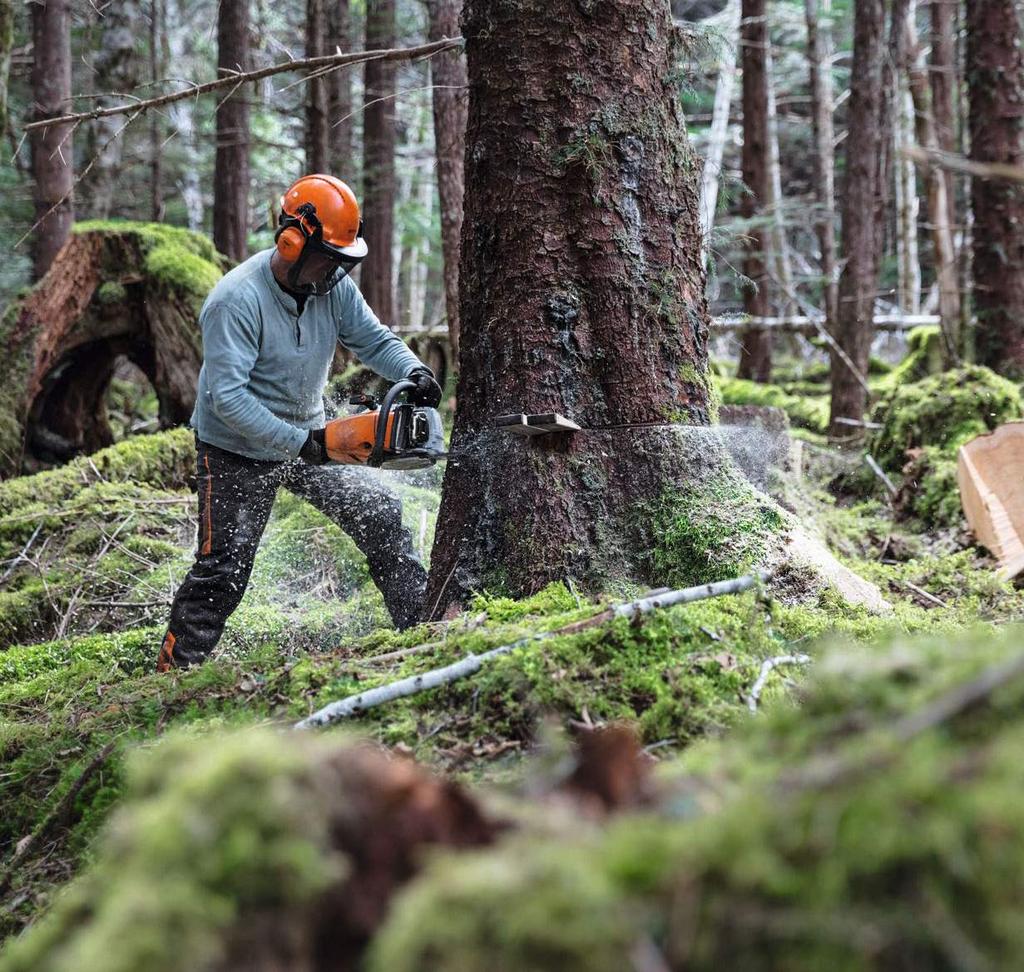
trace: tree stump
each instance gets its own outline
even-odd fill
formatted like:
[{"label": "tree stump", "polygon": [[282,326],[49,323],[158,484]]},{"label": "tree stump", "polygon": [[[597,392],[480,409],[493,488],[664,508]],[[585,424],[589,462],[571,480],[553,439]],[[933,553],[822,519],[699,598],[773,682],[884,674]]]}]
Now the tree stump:
[{"label": "tree stump", "polygon": [[203,352],[197,316],[203,300],[228,264],[203,236],[161,224],[80,223],[47,273],[25,296],[11,304],[0,323],[0,333],[6,353],[0,365],[0,475],[6,478],[110,445],[114,442],[105,407],[105,393],[119,358],[124,355],[142,370],[151,382],[158,398],[160,427],[166,428],[189,421]]}]

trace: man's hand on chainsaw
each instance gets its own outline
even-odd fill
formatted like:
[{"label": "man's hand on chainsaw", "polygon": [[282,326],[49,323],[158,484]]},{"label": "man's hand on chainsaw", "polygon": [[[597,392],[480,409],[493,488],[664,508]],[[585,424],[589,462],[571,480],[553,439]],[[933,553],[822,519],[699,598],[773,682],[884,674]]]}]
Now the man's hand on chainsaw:
[{"label": "man's hand on chainsaw", "polygon": [[325,444],[325,430],[322,428],[309,430],[306,440],[300,451],[299,456],[306,464],[317,465],[325,464],[330,461]]},{"label": "man's hand on chainsaw", "polygon": [[426,367],[415,368],[407,377],[407,380],[416,382],[416,388],[411,390],[408,395],[408,400],[415,405],[437,408],[442,398],[442,389],[436,380],[432,371]]}]

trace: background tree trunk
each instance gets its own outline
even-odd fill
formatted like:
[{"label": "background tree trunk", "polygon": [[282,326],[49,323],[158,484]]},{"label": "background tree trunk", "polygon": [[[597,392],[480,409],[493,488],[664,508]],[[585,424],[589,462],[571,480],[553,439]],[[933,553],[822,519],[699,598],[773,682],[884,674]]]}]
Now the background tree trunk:
[{"label": "background tree trunk", "polygon": [[[330,72],[325,78],[328,94],[328,115],[329,171],[351,185],[355,185],[356,178],[353,139],[353,90],[351,68]],[[327,17],[327,47],[329,51],[340,50],[344,52],[354,50],[349,0],[325,0]]]},{"label": "background tree trunk", "polygon": [[[961,318],[957,266],[950,215],[951,208],[947,194],[947,175],[936,166],[924,171],[929,220],[933,249],[933,259],[939,298],[939,313],[944,341],[944,359],[949,367],[958,364],[962,352],[960,328]],[[918,46],[914,14],[914,1],[910,0],[901,26],[903,53],[909,88],[914,106],[916,141],[925,149],[937,151],[940,147],[931,102],[927,69]]]},{"label": "background tree trunk", "polygon": [[0,0],[0,132],[5,131],[7,126],[8,112],[8,88],[12,51],[14,40],[15,7],[14,0]]},{"label": "background tree trunk", "polygon": [[[459,352],[459,275],[460,241],[463,213],[465,134],[468,108],[468,81],[464,54],[460,50],[438,54],[431,59],[431,83],[435,85],[432,95],[438,190],[439,195],[446,313],[453,359],[457,365]],[[429,40],[433,41],[448,36],[458,36],[462,0],[428,0]]]},{"label": "background tree trunk", "polygon": [[831,405],[830,434],[836,438],[851,436],[851,428],[835,421],[842,417],[862,420],[867,405],[867,390],[862,383],[867,371],[871,344],[874,334],[873,315],[883,235],[888,183],[889,126],[889,72],[886,68],[885,24],[886,0],[858,0],[855,6],[854,39],[842,223],[842,250],[847,260],[839,281],[839,305],[835,338],[841,352],[831,351]]},{"label": "background tree trunk", "polygon": [[[93,60],[93,74],[89,89],[103,93],[95,101],[96,107],[108,107],[125,102],[122,93],[134,91],[140,80],[140,61],[136,54],[136,47],[142,37],[143,25],[138,0],[119,0],[104,6],[101,20],[100,47]],[[94,120],[89,125],[86,150],[87,161],[95,160],[78,187],[79,208],[91,218],[107,219],[111,214],[117,184],[121,175],[125,138],[119,134],[126,120],[124,115],[113,115]]]},{"label": "background tree trunk", "polygon": [[[1004,373],[1024,378],[1024,185],[975,177],[972,182],[974,294],[978,323],[976,342],[978,360]],[[1024,165],[1024,65],[1020,24],[1013,0],[968,0],[966,5],[968,78],[971,156],[972,160]]]},{"label": "background tree trunk", "polygon": [[[699,166],[687,143],[675,77],[677,51],[667,5],[657,0],[612,0],[599,4],[552,4],[545,0],[468,0],[463,18],[470,88],[461,280],[461,369],[452,449],[456,456],[447,466],[426,607],[434,616],[475,588],[499,586],[520,594],[567,575],[597,589],[605,579],[651,574],[652,506],[712,458],[705,436],[664,423],[676,420],[702,425],[710,422],[706,348],[708,321],[699,244]],[[528,440],[493,430],[494,415],[519,412],[564,414],[588,431]]]},{"label": "background tree trunk", "polygon": [[[367,301],[381,320],[389,324],[395,322],[393,237],[396,183],[395,164],[396,130],[394,113],[395,63],[377,60],[367,62],[365,70],[364,153],[364,193],[363,208],[369,252],[361,267],[360,288]],[[366,15],[366,49],[395,47],[395,0],[368,0]]]},{"label": "background tree trunk", "polygon": [[[742,172],[746,189],[740,209],[745,220],[757,220],[756,224],[747,226],[743,273],[751,281],[744,293],[744,311],[753,317],[768,317],[771,309],[769,282],[765,261],[767,232],[764,221],[766,204],[771,195],[767,122],[768,110],[768,77],[766,67],[767,46],[769,42],[765,0],[743,0],[740,31],[741,45],[743,119]],[[753,328],[743,332],[738,371],[738,377],[769,383],[771,377],[771,335],[768,330]]]},{"label": "background tree trunk", "polygon": [[[306,171],[312,173],[328,173],[329,142],[328,91],[326,76],[312,77],[306,83]],[[306,0],[306,24],[305,47],[307,57],[320,56],[326,52],[326,23],[325,0]]]},{"label": "background tree trunk", "polygon": [[[152,112],[149,120],[150,130],[150,191],[151,197],[150,216],[155,223],[163,219],[164,208],[163,204],[162,141],[163,129],[161,112]],[[149,8],[150,26],[149,36],[150,44],[150,79],[154,85],[163,77],[166,62],[163,56],[166,25],[163,0],[150,0]]]},{"label": "background tree trunk", "polygon": [[[829,25],[820,23],[818,16],[818,0],[805,0],[805,16],[807,28],[807,51],[811,91],[814,177],[814,189],[818,212],[815,227],[819,243],[821,272],[824,283],[824,306],[827,328],[831,333],[835,329],[838,313],[838,288],[835,232],[836,224],[834,176],[834,155],[833,92],[831,64],[832,45]],[[827,17],[831,9],[830,0],[824,0],[824,11]]]},{"label": "background tree trunk", "polygon": [[[213,237],[216,248],[238,262],[247,257],[250,130],[250,105],[243,88],[232,91],[219,103],[216,114],[217,141],[214,177]],[[218,66],[221,73],[250,70],[250,17],[249,0],[221,0],[218,21]]]},{"label": "background tree trunk", "polygon": [[[957,7],[960,0],[930,0],[931,38],[929,61],[929,74],[934,123],[939,147],[944,151],[952,153],[958,150],[956,111],[956,92],[958,85],[956,46],[954,34]],[[947,203],[949,210],[948,221],[954,236],[958,226],[954,175],[950,172],[944,172]]]},{"label": "background tree trunk", "polygon": [[916,314],[920,312],[921,274],[918,241],[919,200],[917,192],[916,167],[913,161],[898,154],[899,150],[915,143],[913,102],[905,86],[900,84],[896,93],[896,103],[894,109],[894,144],[897,154],[894,160],[896,217],[896,243],[898,266],[898,306],[903,314]]},{"label": "background tree trunk", "polygon": [[[183,146],[185,163],[177,186],[185,209],[188,229],[198,232],[204,228],[204,202],[200,177],[202,159],[196,133],[195,115],[196,107],[193,99],[184,99],[167,106],[169,127],[177,133],[176,137]],[[184,63],[193,56],[194,37],[188,27],[189,18],[187,0],[165,0],[168,4],[168,16],[171,26],[167,33],[168,62],[172,64]]]},{"label": "background tree trunk", "polygon": [[708,259],[707,251],[710,246],[710,238],[714,227],[724,150],[728,132],[739,46],[740,0],[730,0],[727,21],[723,29],[724,37],[723,49],[720,55],[710,129],[702,174],[701,221],[704,261]]},{"label": "background tree trunk", "polygon": [[[30,138],[34,184],[33,195],[36,221],[41,220],[32,244],[33,274],[35,279],[42,278],[67,239],[74,219],[72,126],[65,124],[32,131]],[[34,55],[31,72],[32,91],[34,103],[32,113],[33,120],[64,113],[71,95],[71,66],[70,29],[67,0],[45,0],[30,4]]]}]

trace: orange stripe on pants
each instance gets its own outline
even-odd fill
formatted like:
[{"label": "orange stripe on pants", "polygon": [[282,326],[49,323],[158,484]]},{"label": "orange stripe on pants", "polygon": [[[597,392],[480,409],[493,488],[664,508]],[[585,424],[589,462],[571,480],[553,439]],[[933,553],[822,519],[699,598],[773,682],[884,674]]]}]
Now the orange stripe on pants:
[{"label": "orange stripe on pants", "polygon": [[171,667],[173,662],[173,653],[176,639],[173,633],[168,630],[158,656],[157,673],[168,671]]},{"label": "orange stripe on pants", "polygon": [[206,533],[204,542],[201,549],[201,554],[210,554],[212,547],[212,517],[211,512],[212,478],[210,472],[208,457],[208,450],[204,454],[204,463],[207,474],[207,491],[204,515]]}]

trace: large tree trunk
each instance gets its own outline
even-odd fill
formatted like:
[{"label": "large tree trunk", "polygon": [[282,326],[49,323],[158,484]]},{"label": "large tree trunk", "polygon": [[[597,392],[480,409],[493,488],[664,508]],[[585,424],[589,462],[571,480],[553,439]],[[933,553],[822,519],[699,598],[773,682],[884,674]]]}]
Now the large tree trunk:
[{"label": "large tree trunk", "polygon": [[[771,309],[768,277],[765,259],[767,233],[764,224],[765,206],[771,195],[767,124],[768,112],[768,81],[766,58],[769,39],[765,0],[742,0],[741,42],[743,129],[742,172],[746,188],[741,207],[743,218],[758,221],[747,227],[743,273],[750,280],[744,295],[744,311],[754,317],[768,317]],[[743,333],[738,372],[739,377],[768,383],[771,377],[771,333],[765,328],[751,328]]]},{"label": "large tree trunk", "polygon": [[[34,279],[39,279],[45,274],[68,237],[74,219],[72,126],[64,123],[31,132],[32,163],[35,217],[39,221],[32,247]],[[32,119],[50,117],[66,112],[71,94],[71,68],[70,29],[67,0],[42,0],[31,5],[33,44],[34,53],[31,74],[33,101]]]},{"label": "large tree trunk", "polygon": [[[451,460],[447,467],[426,608],[435,617],[471,590],[495,585],[520,594],[569,576],[594,589],[612,577],[650,575],[652,518],[669,508],[664,496],[713,461],[706,436],[669,422],[709,423],[707,352],[708,319],[699,244],[699,166],[687,143],[675,77],[677,51],[667,5],[657,0],[609,0],[600,4],[552,4],[545,0],[468,0],[463,17],[470,84],[465,213],[462,242],[460,379]],[[586,431],[525,439],[493,429],[495,415],[519,413],[563,413]]]},{"label": "large tree trunk", "polygon": [[[978,360],[1001,372],[1024,378],[1024,185],[975,177],[972,182],[974,291],[978,323],[976,342]],[[967,73],[970,102],[970,157],[976,161],[1024,165],[1024,62],[1020,24],[1013,0],[968,0],[966,7],[967,33]]]},{"label": "large tree trunk", "polygon": [[[250,106],[244,88],[240,87],[230,92],[218,105],[216,113],[217,146],[215,159],[214,186],[213,237],[216,248],[238,262],[247,257],[250,130]],[[218,68],[221,73],[242,72],[250,70],[250,17],[249,0],[221,0],[218,21]]]},{"label": "large tree trunk", "polygon": [[[197,311],[223,264],[206,239],[180,231],[162,242],[126,223],[119,231],[99,230],[73,234],[45,277],[11,309],[0,326],[0,335],[6,354],[0,364],[0,478],[34,468],[41,462],[52,463],[111,444],[113,439],[103,398],[119,357],[125,355],[147,375],[157,394],[162,427],[186,423],[191,415],[202,354]],[[188,279],[152,273],[146,255],[159,245],[167,258],[189,268]]]},{"label": "large tree trunk", "polygon": [[[394,118],[395,62],[375,60],[367,62],[365,70],[364,153],[364,214],[369,252],[361,267],[360,288],[367,301],[384,323],[392,323],[395,319],[394,289],[393,224],[396,186],[395,165],[396,127]],[[366,15],[366,49],[394,48],[396,35],[395,0],[368,0]]]},{"label": "large tree trunk", "polygon": [[[836,214],[835,210],[833,97],[831,63],[832,46],[829,25],[821,23],[818,17],[818,0],[805,0],[805,14],[807,29],[807,53],[811,88],[814,174],[814,190],[818,211],[815,227],[819,242],[821,272],[824,283],[824,305],[827,329],[831,332],[835,329],[838,313],[838,288],[835,234]],[[826,17],[831,14],[831,0],[825,0],[823,6]]]},{"label": "large tree trunk", "polygon": [[874,331],[873,314],[883,236],[885,207],[888,195],[888,172],[891,72],[886,65],[885,22],[886,0],[858,0],[855,6],[854,41],[842,223],[842,250],[847,260],[839,281],[839,305],[835,338],[838,348],[831,353],[831,407],[830,434],[836,438],[851,436],[851,427],[835,421],[839,418],[862,420],[867,405],[867,390],[864,383]]},{"label": "large tree trunk", "polygon": [[[329,144],[328,85],[325,76],[313,76],[306,83],[306,142],[305,151],[307,172],[318,173],[328,173]],[[322,56],[326,51],[326,21],[325,0],[306,0],[306,23],[305,48],[307,57]]]},{"label": "large tree trunk", "polygon": [[[328,114],[329,172],[341,178],[351,185],[355,184],[355,160],[353,152],[353,89],[351,68],[331,71],[326,77],[328,96]],[[325,0],[327,19],[327,46],[329,51],[339,50],[343,52],[353,50],[353,38],[349,0]]]},{"label": "large tree trunk", "polygon": [[[453,358],[457,363],[459,351],[459,279],[460,237],[463,218],[464,166],[465,135],[468,101],[466,64],[462,51],[449,51],[431,58],[432,97],[444,274],[445,302],[449,335]],[[458,35],[462,0],[428,0],[429,36],[430,41]]]},{"label": "large tree trunk", "polygon": [[[960,329],[961,317],[957,265],[950,214],[946,174],[936,167],[931,167],[924,174],[933,249],[933,258],[939,297],[939,313],[943,335],[944,359],[949,367],[959,362],[962,351]],[[909,87],[914,106],[915,130],[918,143],[927,150],[935,151],[940,148],[931,102],[927,68],[918,46],[914,14],[915,3],[911,0],[903,21],[903,52]]]},{"label": "large tree trunk", "polygon": [[[124,103],[123,93],[134,91],[140,79],[140,63],[135,50],[142,33],[142,19],[138,0],[119,0],[105,6],[101,21],[100,47],[94,58],[91,89],[102,93],[96,100],[95,107],[107,107]],[[86,157],[93,165],[81,182],[79,189],[79,207],[88,217],[106,219],[111,215],[117,183],[121,175],[124,140],[121,134],[127,119],[122,114],[95,119],[89,126]],[[124,215],[123,211],[113,215]]]},{"label": "large tree trunk", "polygon": [[[163,135],[162,113],[153,111],[150,118],[150,215],[154,222],[162,221],[164,212],[163,199],[162,145]],[[155,89],[158,82],[163,77],[166,60],[164,56],[164,40],[166,33],[165,5],[163,0],[150,0],[149,7],[150,24],[149,28],[150,50],[150,79]]]}]

